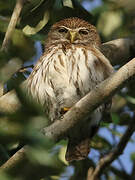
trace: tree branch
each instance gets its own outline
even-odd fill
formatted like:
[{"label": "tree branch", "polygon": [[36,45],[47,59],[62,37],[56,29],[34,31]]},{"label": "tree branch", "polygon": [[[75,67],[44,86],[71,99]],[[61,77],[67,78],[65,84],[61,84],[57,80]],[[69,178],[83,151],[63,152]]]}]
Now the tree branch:
[{"label": "tree branch", "polygon": [[113,96],[116,91],[125,85],[125,83],[131,79],[135,74],[135,58],[133,59],[121,68],[115,73],[110,77],[101,83],[89,93],[78,102],[66,113],[61,121],[56,121],[51,125],[48,127],[43,129],[43,133],[50,138],[55,139],[53,140],[58,140],[65,136],[71,128],[75,126],[78,123],[85,120],[83,119],[96,108],[104,102],[109,98]]},{"label": "tree branch", "polygon": [[110,60],[111,64],[116,65],[120,65],[118,64],[122,65],[128,62],[131,58],[135,57],[135,37],[130,37],[132,38],[123,38],[110,41],[102,44],[101,46],[101,50],[104,55]]},{"label": "tree branch", "polygon": [[[106,167],[114,161],[118,156],[122,154],[123,151],[126,146],[132,135],[135,130],[135,127],[134,120],[133,118],[129,125],[126,131],[122,137],[119,143],[114,149],[114,150],[105,156],[106,157],[101,158],[97,165],[95,169],[91,174],[91,177],[87,180],[96,180],[101,174],[105,167]],[[91,167],[90,170],[91,172]]]},{"label": "tree branch", "polygon": [[110,165],[109,170],[119,177],[124,180],[130,180],[131,175],[130,177],[130,175],[125,172],[127,171],[122,170],[118,170],[118,169],[112,166],[111,167]]},{"label": "tree branch", "polygon": [[24,4],[26,1],[27,0],[17,0],[16,5],[13,12],[10,22],[8,26],[8,28],[6,32],[6,35],[5,35],[1,49],[3,51],[7,51],[8,47],[12,34],[12,33],[14,30],[20,15],[22,9]]}]

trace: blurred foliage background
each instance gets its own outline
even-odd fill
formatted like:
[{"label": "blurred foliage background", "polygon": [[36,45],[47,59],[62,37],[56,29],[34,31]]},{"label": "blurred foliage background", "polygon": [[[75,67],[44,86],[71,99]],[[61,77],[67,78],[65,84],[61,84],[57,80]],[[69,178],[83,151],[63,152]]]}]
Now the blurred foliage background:
[{"label": "blurred foliage background", "polygon": [[[69,179],[72,180],[80,179],[81,180],[86,179],[88,168],[91,166],[95,167],[98,160],[115,146],[122,135],[130,119],[134,118],[135,100],[135,85],[131,83],[120,91],[113,99],[112,116],[113,123],[110,124],[103,122],[99,132],[93,139],[91,143],[92,150],[88,159],[80,162],[76,162],[71,165],[67,164],[64,157],[66,146],[66,141],[62,141],[57,144],[42,136],[39,131],[48,124],[47,118],[40,108],[28,103],[23,95],[17,88],[20,83],[26,79],[33,67],[33,65],[39,57],[44,49],[44,45],[50,26],[57,21],[64,18],[77,16],[88,21],[96,26],[100,34],[102,42],[123,37],[128,37],[134,35],[135,31],[135,4],[134,0],[50,0],[28,0],[24,5],[16,27],[12,35],[8,51],[4,52],[0,51],[0,92],[0,96],[15,88],[20,100],[24,106],[19,109],[16,113],[7,114],[0,112],[0,165],[2,165],[16,152],[25,144],[29,144],[29,148],[26,159],[27,157],[30,166],[26,165],[24,168],[25,161],[18,165],[18,173],[14,174],[12,170],[9,170],[5,173],[0,173],[0,179],[5,180],[14,180],[37,179],[54,180],[58,179],[65,180]],[[135,137],[133,136],[126,149],[125,154],[118,159],[104,171],[101,180],[113,180],[127,179],[127,177],[133,180],[135,176],[135,149],[133,148],[135,145]],[[13,11],[17,0],[0,0],[0,49]],[[28,173],[24,174],[24,169],[27,169]],[[122,65],[118,64],[115,68],[118,68]]]}]

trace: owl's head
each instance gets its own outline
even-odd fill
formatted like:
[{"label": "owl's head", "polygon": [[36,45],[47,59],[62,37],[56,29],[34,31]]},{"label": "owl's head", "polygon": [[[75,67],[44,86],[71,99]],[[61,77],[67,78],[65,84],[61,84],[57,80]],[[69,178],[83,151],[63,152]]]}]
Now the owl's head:
[{"label": "owl's head", "polygon": [[100,45],[100,39],[96,29],[95,26],[92,25],[84,20],[80,19],[76,17],[72,18],[69,18],[62,20],[58,22],[52,26],[48,35],[48,44],[50,45],[54,43],[60,43],[64,42],[76,44],[82,44],[87,46],[91,45],[98,46]]}]

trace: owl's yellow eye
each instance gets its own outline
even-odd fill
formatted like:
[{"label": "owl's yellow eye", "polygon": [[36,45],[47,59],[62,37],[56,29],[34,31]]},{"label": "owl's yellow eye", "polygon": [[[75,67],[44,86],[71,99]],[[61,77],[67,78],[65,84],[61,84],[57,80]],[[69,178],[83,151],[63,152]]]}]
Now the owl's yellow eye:
[{"label": "owl's yellow eye", "polygon": [[86,35],[88,35],[89,31],[86,29],[81,29],[80,31],[79,29],[79,34]]},{"label": "owl's yellow eye", "polygon": [[65,28],[61,28],[57,31],[60,33],[67,33],[69,31]]}]

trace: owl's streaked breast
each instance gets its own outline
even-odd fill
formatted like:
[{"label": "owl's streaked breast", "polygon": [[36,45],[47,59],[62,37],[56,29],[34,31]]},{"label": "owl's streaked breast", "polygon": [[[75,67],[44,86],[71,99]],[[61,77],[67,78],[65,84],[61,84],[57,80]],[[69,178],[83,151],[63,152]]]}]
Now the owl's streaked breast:
[{"label": "owl's streaked breast", "polygon": [[58,45],[58,46],[53,48],[49,53],[43,55],[41,59],[37,64],[34,70],[28,79],[28,83],[31,87],[30,92],[34,98],[38,98],[38,102],[43,105],[46,104],[49,106],[49,113],[51,113],[51,119],[55,118],[57,112],[59,112],[62,107],[71,107],[92,89],[100,82],[104,80],[103,72],[98,72],[97,65],[99,60],[97,58],[90,50],[85,48],[78,45],[72,45],[69,47],[63,49],[62,45]]}]

